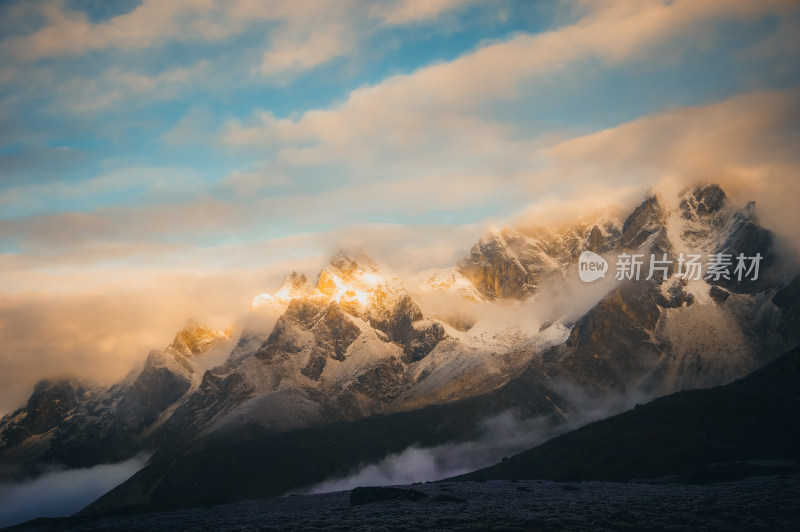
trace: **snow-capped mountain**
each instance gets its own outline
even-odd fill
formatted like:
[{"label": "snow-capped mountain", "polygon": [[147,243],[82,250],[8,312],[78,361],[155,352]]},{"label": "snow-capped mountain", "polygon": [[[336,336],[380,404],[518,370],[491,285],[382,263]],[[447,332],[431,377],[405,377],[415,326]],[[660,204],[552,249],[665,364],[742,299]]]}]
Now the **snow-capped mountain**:
[{"label": "snow-capped mountain", "polygon": [[473,247],[469,255],[456,265],[455,271],[466,279],[484,297],[490,299],[524,299],[536,293],[538,286],[563,277],[566,269],[577,262],[580,253],[586,250],[603,253],[612,249],[620,238],[620,222],[614,219],[582,221],[564,231],[540,230],[531,236],[510,228],[494,229],[484,235]]},{"label": "snow-capped mountain", "polygon": [[[405,410],[437,402],[454,400],[495,388],[529,361],[535,350],[522,347],[551,345],[564,340],[568,330],[559,324],[530,336],[507,334],[488,335],[461,331],[442,321],[426,317],[400,279],[389,268],[363,256],[354,258],[338,253],[318,275],[314,287],[296,273],[290,274],[276,293],[258,295],[253,305],[286,305],[272,332],[257,349],[247,352],[254,344],[246,332],[226,363],[206,373],[196,394],[177,409],[164,429],[184,433],[189,429],[201,432],[256,427],[261,430],[283,430],[317,424],[351,420],[374,414]],[[294,297],[283,296],[289,286]]]},{"label": "snow-capped mountain", "polygon": [[128,458],[144,448],[143,435],[175,402],[188,393],[200,379],[199,363],[214,350],[224,349],[229,340],[226,335],[190,320],[163,351],[151,351],[141,369],[108,389],[89,386],[74,378],[38,382],[26,405],[0,420],[0,474],[7,478],[29,476],[47,466],[81,467]]},{"label": "snow-capped mountain", "polygon": [[[753,371],[775,354],[793,346],[798,337],[784,324],[796,315],[796,278],[792,282],[792,269],[778,268],[772,235],[757,224],[753,203],[737,209],[719,186],[699,186],[676,198],[647,197],[619,226],[614,220],[581,225],[560,235],[542,238],[508,230],[488,234],[474,247],[470,256],[458,266],[487,297],[527,298],[560,276],[573,274],[578,255],[586,250],[609,255],[625,253],[666,258],[671,264],[667,279],[658,274],[645,281],[648,263],[643,264],[641,280],[621,283],[572,326],[568,340],[536,360],[543,365],[553,365],[583,386],[624,392],[641,387],[651,393],[664,394],[687,388],[722,384]],[[762,257],[757,280],[717,279],[686,279],[675,276],[679,256],[739,255]]]},{"label": "snow-capped mountain", "polygon": [[457,269],[456,267],[444,269],[436,269],[426,270],[418,274],[415,279],[419,289],[423,293],[435,293],[456,295],[472,301],[480,301],[484,300],[484,296],[470,279]]},{"label": "snow-capped mountain", "polygon": [[[453,268],[423,271],[407,285],[388,267],[362,255],[336,254],[311,283],[307,275],[292,271],[277,290],[254,297],[251,317],[272,315],[278,318],[269,335],[244,328],[235,343],[224,334],[190,322],[164,351],[150,353],[142,370],[108,389],[90,388],[75,380],[38,383],[27,405],[0,421],[0,473],[6,477],[31,475],[47,464],[78,466],[126,458],[140,451],[174,449],[175,443],[210,437],[225,441],[357,420],[378,414],[411,413],[430,405],[464,405],[476,419],[510,409],[563,421],[573,419],[589,399],[620,395],[642,399],[689,388],[724,384],[750,372],[798,343],[800,278],[777,257],[771,233],[758,225],[753,204],[738,209],[717,185],[699,186],[674,199],[650,195],[624,219],[588,220],[564,229],[492,229]],[[626,253],[669,260],[668,273],[658,272],[649,279],[613,281],[614,265],[593,291],[577,281],[578,259],[587,250],[609,259]],[[675,275],[681,256],[718,254],[762,256],[759,280],[684,278]],[[427,300],[439,293],[452,308],[433,307]]]}]

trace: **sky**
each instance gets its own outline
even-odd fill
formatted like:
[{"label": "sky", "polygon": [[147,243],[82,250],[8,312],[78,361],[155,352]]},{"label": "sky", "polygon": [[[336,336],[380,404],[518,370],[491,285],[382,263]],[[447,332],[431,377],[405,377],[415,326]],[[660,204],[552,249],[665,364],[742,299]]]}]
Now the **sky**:
[{"label": "sky", "polygon": [[108,382],[120,378],[152,348],[164,347],[190,315],[222,330],[246,310],[254,294],[275,288],[284,274],[294,269],[313,274],[337,248],[362,249],[403,272],[453,265],[489,226],[579,217],[610,202],[631,205],[652,188],[719,181],[737,199],[758,201],[760,221],[798,250],[800,142],[800,3],[792,0],[554,1],[397,0],[393,1],[322,0],[4,1],[0,6],[0,414],[20,405],[37,379],[71,373]]}]

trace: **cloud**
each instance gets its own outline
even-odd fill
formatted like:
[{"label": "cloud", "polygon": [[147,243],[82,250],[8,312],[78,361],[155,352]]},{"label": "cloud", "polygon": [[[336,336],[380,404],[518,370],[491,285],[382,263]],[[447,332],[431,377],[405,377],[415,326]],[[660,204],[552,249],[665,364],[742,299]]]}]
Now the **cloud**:
[{"label": "cloud", "polygon": [[389,25],[404,24],[435,19],[445,12],[468,5],[475,0],[399,0],[394,2],[383,3],[374,5],[371,10],[371,15],[382,20],[384,24]]},{"label": "cloud", "polygon": [[123,482],[144,466],[147,457],[140,456],[124,462],[114,464],[100,465],[85,469],[78,469],[48,473],[31,481],[14,485],[0,485],[0,527],[12,526],[39,517],[62,517],[71,515],[83,508],[100,496]]},{"label": "cloud", "polygon": [[[277,289],[284,275],[296,269],[313,278],[339,248],[366,250],[369,254],[396,267],[404,276],[430,266],[448,266],[466,253],[484,224],[473,226],[368,224],[243,244],[200,247],[177,243],[159,244],[148,241],[128,243],[86,243],[80,240],[57,251],[45,247],[39,252],[0,255],[0,293],[0,345],[5,346],[0,355],[0,412],[7,412],[23,403],[37,380],[70,374],[109,385],[119,380],[152,349],[163,349],[189,316],[220,330],[238,322],[256,294]],[[74,235],[74,225],[65,231]]]},{"label": "cloud", "polygon": [[172,42],[190,43],[223,41],[241,34],[254,26],[261,26],[268,37],[259,71],[263,76],[285,78],[289,75],[310,69],[356,50],[356,43],[381,28],[367,23],[371,14],[387,25],[403,24],[436,17],[442,13],[457,8],[464,1],[438,0],[423,2],[408,0],[400,4],[377,4],[348,0],[318,0],[314,2],[289,2],[278,0],[204,0],[199,2],[191,0],[144,0],[132,10],[98,22],[93,22],[86,13],[65,9],[62,2],[24,8],[17,6],[0,21],[0,27],[11,24],[11,20],[25,20],[30,30],[31,21],[40,21],[41,27],[22,35],[13,34],[0,43],[0,52],[23,63],[42,59],[84,55],[91,52],[112,50],[119,51],[148,49]]},{"label": "cloud", "polygon": [[[262,239],[307,234],[307,245],[349,232],[357,235],[360,227],[385,225],[384,233],[395,230],[404,235],[389,239],[402,249],[415,237],[430,243],[443,241],[422,237],[425,226],[444,228],[447,224],[428,224],[428,213],[452,213],[455,224],[487,222],[486,217],[515,225],[558,225],[589,216],[612,202],[625,211],[665,178],[682,182],[717,181],[741,200],[757,199],[762,223],[799,243],[791,227],[798,222],[791,204],[798,161],[794,149],[798,123],[797,90],[753,92],[707,106],[673,108],[595,133],[549,144],[514,143],[505,151],[498,147],[498,156],[506,154],[506,167],[483,171],[436,167],[408,176],[411,170],[425,166],[417,160],[408,160],[408,167],[386,168],[381,179],[368,179],[371,165],[356,165],[365,175],[350,175],[345,182],[330,181],[318,188],[314,181],[299,181],[292,169],[270,163],[250,171],[234,173],[214,188],[201,189],[179,202],[134,207],[121,207],[0,221],[0,238],[39,258],[43,264],[56,259],[85,264],[102,258],[132,256],[139,250],[156,262],[162,249],[197,256],[197,245],[214,247],[230,240],[234,245],[252,246],[256,241],[242,235],[259,234]],[[472,224],[473,239],[484,230]],[[412,224],[407,233],[397,224]],[[211,264],[220,265],[220,259],[211,257]],[[488,206],[488,213],[475,215]]]},{"label": "cloud", "polygon": [[797,5],[781,1],[753,2],[676,1],[672,2],[595,2],[585,15],[572,25],[537,34],[518,34],[506,41],[491,43],[449,62],[426,66],[411,73],[392,76],[376,84],[354,89],[344,101],[328,109],[312,109],[298,116],[280,118],[269,112],[256,113],[249,122],[229,121],[222,139],[231,146],[276,147],[279,161],[292,166],[318,166],[341,163],[352,169],[374,175],[413,163],[429,169],[434,165],[474,167],[474,162],[492,167],[513,165],[516,160],[523,160],[534,142],[524,136],[512,120],[506,123],[493,118],[489,108],[501,102],[514,102],[529,97],[524,90],[533,82],[595,60],[611,67],[639,62],[651,62],[664,55],[669,57],[713,44],[714,30],[727,20],[753,24],[771,15],[797,12]]},{"label": "cloud", "polygon": [[[546,324],[558,323],[569,327],[594,307],[620,283],[611,274],[603,278],[588,284],[580,280],[576,265],[572,265],[562,276],[558,274],[541,279],[536,294],[523,301],[510,300],[504,301],[465,301],[463,297],[454,293],[441,293],[418,289],[419,285],[412,282],[407,285],[411,290],[424,315],[452,323],[471,323],[470,334],[491,336],[502,330],[518,329],[528,334],[536,334]],[[424,279],[427,271],[412,277]],[[464,252],[457,259],[465,257]],[[553,333],[556,329],[550,329],[549,333]],[[454,260],[446,266],[452,266]]]},{"label": "cloud", "polygon": [[508,411],[482,421],[479,431],[481,435],[473,441],[446,444],[433,447],[422,447],[413,445],[398,453],[390,454],[378,463],[363,466],[344,477],[327,480],[307,489],[309,494],[349,490],[359,486],[386,486],[430,482],[470,472],[499,462],[504,456],[510,456],[544,441],[561,431],[555,430],[549,419],[521,419],[512,411]]},{"label": "cloud", "polygon": [[[64,250],[85,252],[97,246],[114,247],[139,242],[152,244],[179,241],[188,244],[215,242],[229,238],[236,242],[242,236],[261,227],[262,239],[312,231],[321,226],[336,231],[361,225],[373,218],[383,221],[409,221],[417,225],[426,221],[418,218],[432,211],[467,211],[497,197],[507,198],[514,195],[513,187],[499,188],[491,175],[454,172],[443,176],[423,174],[414,179],[342,184],[318,189],[290,181],[278,170],[267,169],[235,174],[225,179],[216,190],[211,186],[191,189],[198,179],[190,173],[168,169],[144,169],[139,176],[136,169],[129,169],[77,185],[58,185],[37,189],[44,196],[63,194],[62,201],[95,193],[123,192],[151,199],[149,204],[95,208],[91,211],[36,215],[0,221],[0,240],[23,247],[26,252],[56,254]],[[275,195],[258,193],[279,188],[285,192]],[[21,194],[11,190],[6,197],[9,202]],[[454,184],[449,190],[443,189],[443,178]],[[235,197],[225,197],[224,190],[234,191]],[[179,197],[185,189],[187,197]]]},{"label": "cloud", "polygon": [[225,329],[247,312],[254,295],[277,289],[285,273],[295,270],[307,273],[313,279],[337,249],[364,250],[378,260],[385,261],[406,277],[426,267],[451,265],[466,252],[485,225],[482,221],[474,226],[368,224],[243,244],[200,247],[176,243],[167,244],[141,243],[73,244],[55,252],[46,248],[21,255],[0,255],[0,325],[0,368],[0,413],[22,405],[37,380],[68,374],[109,384],[121,379],[136,363],[141,362],[150,350],[164,348],[189,316],[218,329]]},{"label": "cloud", "polygon": [[127,204],[145,203],[162,203],[183,198],[192,194],[203,182],[194,169],[181,167],[133,167],[116,169],[102,175],[81,181],[71,182],[63,180],[46,183],[37,183],[13,186],[0,190],[0,206],[3,210],[4,218],[28,216],[52,211],[56,205],[61,211],[81,211],[88,204],[93,206],[110,201],[118,202],[122,197]]},{"label": "cloud", "polygon": [[636,393],[628,395],[610,395],[602,398],[590,397],[578,389],[562,384],[556,389],[574,408],[566,421],[546,417],[538,418],[520,418],[513,409],[483,420],[480,424],[478,437],[470,441],[449,443],[432,447],[413,445],[398,453],[390,454],[377,463],[363,465],[344,477],[330,479],[308,488],[304,492],[313,494],[349,490],[359,486],[407,485],[412,483],[435,481],[463,474],[495,464],[505,457],[509,457],[540,444],[563,433],[600,419],[625,411],[637,403],[647,401],[643,395]]},{"label": "cloud", "polygon": [[[21,405],[30,394],[34,383],[40,379],[64,376],[76,376],[87,381],[109,385],[120,380],[137,364],[143,362],[150,350],[165,348],[190,316],[221,331],[233,324],[241,313],[246,313],[253,296],[267,289],[276,288],[285,272],[306,262],[299,258],[290,265],[283,261],[257,270],[239,269],[221,273],[205,273],[128,270],[109,275],[101,269],[84,272],[38,274],[40,284],[51,284],[50,291],[34,291],[4,294],[0,306],[0,343],[5,346],[0,356],[0,412],[7,412]],[[19,287],[35,278],[37,274],[23,274],[28,278],[16,279]]]},{"label": "cloud", "polygon": [[[306,161],[340,160],[349,167],[348,182],[335,189],[280,199],[284,207],[293,204],[305,206],[309,221],[322,212],[333,215],[332,206],[347,205],[354,218],[379,213],[389,216],[420,216],[435,210],[452,211],[489,205],[506,207],[508,221],[515,225],[559,225],[592,215],[598,210],[615,203],[623,212],[664,179],[677,179],[686,184],[699,181],[718,182],[742,200],[757,199],[761,218],[768,227],[792,238],[798,250],[800,243],[791,226],[799,222],[791,205],[793,195],[784,192],[798,189],[794,179],[798,164],[794,146],[797,139],[798,89],[783,91],[760,91],[739,95],[719,103],[704,106],[672,108],[594,133],[561,140],[548,137],[531,141],[518,141],[502,134],[503,129],[489,131],[485,145],[481,137],[469,138],[473,130],[465,125],[452,135],[443,133],[438,122],[427,129],[419,148],[396,132],[380,134],[382,110],[353,116],[373,117],[378,124],[367,123],[363,126],[342,109],[319,118],[322,124],[311,129],[325,132],[317,148],[299,148],[296,155]],[[231,135],[266,135],[261,140],[283,146],[292,142],[309,142],[301,133],[318,119],[309,113],[297,122],[269,117],[263,119],[270,124],[262,130],[232,126]],[[426,118],[412,114],[407,120],[418,119],[421,130]],[[342,134],[337,137],[335,123],[341,120]],[[527,208],[522,198],[535,198]],[[456,139],[449,148],[440,143]],[[291,178],[292,166],[283,168]],[[398,150],[387,145],[397,140]],[[279,206],[269,212],[286,212]],[[441,138],[427,140],[438,132]]]},{"label": "cloud", "polygon": [[266,76],[272,76],[277,74],[301,72],[325,63],[354,49],[355,45],[355,39],[350,29],[340,22],[330,21],[306,28],[299,36],[297,31],[287,31],[273,39],[269,48],[264,52],[260,72]]},{"label": "cloud", "polygon": [[624,187],[628,190],[645,190],[668,180],[677,189],[699,182],[716,182],[741,201],[756,200],[758,218],[767,227],[789,239],[796,251],[800,250],[800,239],[795,228],[800,226],[800,214],[793,204],[800,193],[800,184],[795,177],[800,169],[800,159],[796,147],[800,134],[800,89],[795,88],[783,91],[761,91],[740,95],[719,103],[706,106],[677,108],[641,118],[619,126],[569,140],[552,147],[547,153],[549,172],[559,181],[571,183],[578,192],[582,185],[608,187],[612,179],[615,187]]},{"label": "cloud", "polygon": [[92,51],[110,48],[129,49],[139,49],[161,44],[169,40],[218,40],[228,36],[241,27],[227,18],[213,2],[196,2],[189,0],[178,0],[167,2],[145,0],[131,11],[99,23],[92,23],[86,13],[64,10],[61,3],[50,4],[44,11],[48,23],[40,29],[28,35],[8,38],[2,45],[6,52],[26,61],[32,61],[41,58],[77,55]]},{"label": "cloud", "polygon": [[252,226],[248,213],[236,205],[205,196],[201,196],[185,202],[130,206],[101,207],[89,212],[68,212],[40,215],[16,219],[0,220],[0,238],[23,245],[30,250],[45,249],[56,251],[68,248],[76,250],[91,248],[92,244],[122,244],[141,241],[162,242],[184,237],[196,243],[198,239],[207,239],[237,231],[241,232]]},{"label": "cloud", "polygon": [[123,104],[129,106],[134,103],[166,101],[174,99],[185,92],[189,87],[196,88],[200,79],[199,85],[208,85],[213,78],[211,66],[207,61],[200,61],[189,67],[177,67],[152,76],[130,71],[125,71],[118,67],[113,67],[99,75],[88,78],[73,78],[64,82],[59,88],[58,108],[67,107],[71,112],[80,113],[102,110]]},{"label": "cloud", "polygon": [[[76,140],[78,131],[98,139],[119,141],[120,129],[126,133],[141,126],[152,127],[152,122],[170,114],[158,113],[158,117],[131,115],[161,102],[173,102],[182,97],[212,97],[238,102],[238,94],[256,87],[288,85],[305,73],[340,57],[349,70],[336,69],[336,79],[352,76],[359,65],[392,47],[381,35],[387,27],[369,13],[374,4],[355,0],[320,0],[313,2],[288,2],[284,0],[215,0],[166,2],[146,0],[134,6],[117,4],[98,10],[122,13],[96,18],[96,5],[86,12],[77,11],[79,4],[58,1],[19,3],[0,13],[0,55],[6,60],[0,70],[0,114],[5,118],[0,125],[0,139],[8,138],[15,144],[30,134],[38,137]],[[215,129],[217,117],[206,125],[209,137]],[[437,8],[445,12],[449,7],[443,4]]]},{"label": "cloud", "polygon": [[[739,54],[739,59],[743,60],[764,61],[774,57],[789,57],[796,56],[800,51],[800,39],[797,38],[797,30],[800,25],[800,14],[796,11],[793,13],[787,13],[775,20],[776,28],[772,31],[768,37],[750,46]],[[781,70],[787,69],[788,64],[777,67]]]},{"label": "cloud", "polygon": [[313,494],[348,490],[360,486],[405,485],[420,482],[434,481],[462,474],[494,464],[503,458],[520,452],[555,435],[551,420],[545,419],[519,419],[512,410],[481,422],[480,430],[481,435],[473,441],[446,444],[427,448],[413,445],[399,453],[390,454],[378,463],[366,465],[341,478],[330,479],[307,489],[307,493]]}]

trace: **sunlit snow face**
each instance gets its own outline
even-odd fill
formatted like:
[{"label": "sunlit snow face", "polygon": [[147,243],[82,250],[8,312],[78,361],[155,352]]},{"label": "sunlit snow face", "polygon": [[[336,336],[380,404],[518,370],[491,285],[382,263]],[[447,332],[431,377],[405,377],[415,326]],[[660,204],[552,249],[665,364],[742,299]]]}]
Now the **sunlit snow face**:
[{"label": "sunlit snow face", "polygon": [[359,303],[361,306],[365,306],[367,303],[369,299],[370,294],[366,292],[360,291],[356,291],[355,295],[356,299]]},{"label": "sunlit snow face", "polygon": [[368,286],[373,288],[373,289],[383,282],[383,278],[378,274],[369,272],[370,273],[364,273],[361,278],[364,283]]},{"label": "sunlit snow face", "polygon": [[255,296],[251,303],[252,308],[275,306],[286,306],[294,298],[309,294],[329,300],[344,303],[356,303],[362,307],[366,307],[377,288],[386,283],[386,279],[376,271],[362,271],[349,275],[345,278],[331,271],[323,270],[319,278],[317,285],[313,291],[283,286],[277,291],[272,294],[264,293]]},{"label": "sunlit snow face", "polygon": [[251,306],[254,308],[269,305],[273,305],[277,303],[276,299],[270,294],[266,293],[262,293],[254,297],[253,302],[252,300]]},{"label": "sunlit snow face", "polygon": [[375,290],[384,282],[383,277],[375,272],[362,272],[364,271],[349,276],[345,279],[330,272],[324,272],[320,277],[317,289],[323,293],[329,296],[329,299],[343,302],[357,301],[360,306],[366,306]]}]

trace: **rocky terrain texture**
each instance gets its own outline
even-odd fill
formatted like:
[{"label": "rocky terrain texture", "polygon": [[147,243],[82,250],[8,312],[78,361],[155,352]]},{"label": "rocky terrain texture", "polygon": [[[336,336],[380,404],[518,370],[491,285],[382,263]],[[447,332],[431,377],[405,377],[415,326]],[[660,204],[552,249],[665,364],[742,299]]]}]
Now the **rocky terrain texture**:
[{"label": "rocky terrain texture", "polygon": [[502,481],[417,484],[400,489],[417,491],[425,496],[415,500],[387,499],[352,506],[349,492],[253,500],[217,506],[139,515],[37,520],[8,530],[46,531],[51,530],[174,530],[179,529],[265,531],[276,530],[468,530],[542,530],[547,531],[580,530],[762,530],[795,531],[800,525],[800,475],[763,476],[736,481],[704,485],[594,482]]},{"label": "rocky terrain texture", "polygon": [[[800,348],[796,348],[758,371],[734,383],[710,389],[680,392],[565,434],[490,467],[462,476],[461,480],[520,480],[524,479],[577,480],[626,480],[691,474],[716,463],[767,459],[800,462]],[[395,415],[369,418],[346,425],[329,426],[240,441],[208,441],[175,455],[156,454],[149,465],[83,511],[88,515],[120,511],[154,511],[164,508],[189,507],[201,502],[218,504],[243,499],[280,495],[302,486],[310,486],[329,478],[341,477],[360,464],[374,462],[387,455],[398,452],[412,444],[427,447],[446,441],[475,440],[479,435],[471,427],[503,403],[525,404],[526,399],[551,393],[530,373],[523,382],[514,381],[492,395]],[[529,411],[540,411],[543,405],[529,404]]]},{"label": "rocky terrain texture", "polygon": [[[491,299],[523,299],[536,293],[538,286],[562,274],[566,267],[577,262],[580,253],[586,250],[602,253],[612,251],[620,240],[621,232],[620,221],[610,219],[591,222],[582,222],[562,232],[541,231],[532,237],[510,228],[490,231],[473,246],[469,256],[458,262],[454,269],[469,281],[482,296]],[[632,223],[641,223],[634,219]]]},{"label": "rocky terrain texture", "polygon": [[[574,431],[482,470],[446,481],[395,487],[358,487],[351,491],[309,496],[293,496],[216,505],[209,499],[203,508],[139,515],[93,516],[91,510],[67,519],[39,519],[17,528],[28,530],[166,529],[170,528],[303,529],[372,529],[376,528],[454,530],[469,529],[618,530],[696,528],[794,530],[800,523],[800,387],[800,349],[796,349],[742,380],[717,388],[676,393]],[[191,486],[186,478],[177,485]]]}]

